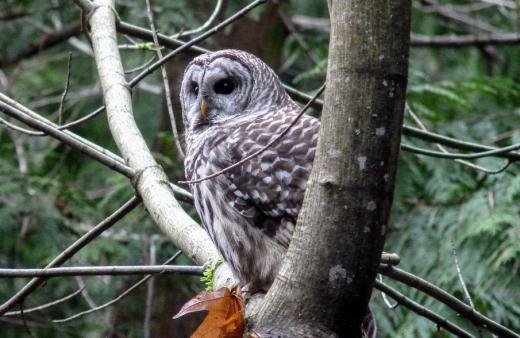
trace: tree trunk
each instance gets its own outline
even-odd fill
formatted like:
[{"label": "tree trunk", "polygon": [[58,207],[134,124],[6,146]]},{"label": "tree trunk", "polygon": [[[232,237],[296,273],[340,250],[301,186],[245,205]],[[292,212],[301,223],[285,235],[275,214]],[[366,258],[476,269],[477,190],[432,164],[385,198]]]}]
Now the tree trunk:
[{"label": "tree trunk", "polygon": [[406,90],[410,16],[410,0],[381,0],[331,0],[329,6],[331,21],[331,31],[326,93],[316,157],[296,229],[281,271],[262,304],[251,319],[251,327],[263,337],[361,337],[361,321],[366,313],[384,243],[393,194]]}]

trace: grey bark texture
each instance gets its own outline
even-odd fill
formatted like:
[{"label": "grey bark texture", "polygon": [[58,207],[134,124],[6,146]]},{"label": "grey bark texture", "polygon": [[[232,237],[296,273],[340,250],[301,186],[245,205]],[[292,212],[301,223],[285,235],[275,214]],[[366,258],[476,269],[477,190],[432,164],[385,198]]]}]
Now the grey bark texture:
[{"label": "grey bark texture", "polygon": [[397,164],[406,90],[410,26],[410,0],[338,0],[330,2],[331,30],[325,100],[316,157],[296,229],[281,271],[262,303],[250,319],[251,328],[263,337],[361,337],[360,326],[366,313],[384,243],[392,201]]}]

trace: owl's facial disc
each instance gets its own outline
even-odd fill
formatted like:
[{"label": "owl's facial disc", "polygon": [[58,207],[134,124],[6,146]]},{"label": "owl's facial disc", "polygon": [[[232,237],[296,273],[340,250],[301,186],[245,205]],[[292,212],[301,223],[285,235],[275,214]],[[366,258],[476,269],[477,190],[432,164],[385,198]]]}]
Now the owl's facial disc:
[{"label": "owl's facial disc", "polygon": [[253,75],[250,69],[239,60],[225,56],[221,56],[204,62],[192,64],[186,71],[181,90],[181,97],[184,121],[190,131],[226,121],[234,117],[248,113],[248,106],[252,99],[251,96],[254,85]]}]

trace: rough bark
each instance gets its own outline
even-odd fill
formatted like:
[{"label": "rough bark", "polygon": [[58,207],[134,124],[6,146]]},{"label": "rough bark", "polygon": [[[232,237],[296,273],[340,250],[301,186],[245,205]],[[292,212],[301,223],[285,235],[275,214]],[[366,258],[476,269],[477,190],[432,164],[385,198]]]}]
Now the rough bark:
[{"label": "rough bark", "polygon": [[251,319],[252,328],[264,337],[361,337],[360,324],[366,312],[384,243],[393,194],[399,147],[407,78],[407,65],[409,44],[410,0],[348,0],[344,1],[330,1],[331,32],[325,101],[317,153],[297,227],[280,273],[261,306]]}]

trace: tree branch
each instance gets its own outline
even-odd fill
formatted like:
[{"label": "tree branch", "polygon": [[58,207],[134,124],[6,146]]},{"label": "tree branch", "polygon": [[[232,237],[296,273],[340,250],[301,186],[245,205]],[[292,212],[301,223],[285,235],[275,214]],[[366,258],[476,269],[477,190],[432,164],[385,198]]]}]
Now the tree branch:
[{"label": "tree branch", "polygon": [[71,37],[80,34],[81,28],[79,24],[74,24],[76,25],[69,26],[62,29],[43,34],[36,42],[27,46],[13,55],[2,58],[0,56],[0,68],[4,68],[16,63],[24,59],[31,57],[40,52],[44,50],[55,46],[67,40]]},{"label": "tree branch", "polygon": [[387,285],[379,281],[375,281],[375,287],[379,290],[395,300],[400,304],[406,307],[416,313],[422,316],[435,323],[440,327],[445,329],[458,337],[467,338],[475,338],[473,335],[459,327],[458,326],[430,310],[423,306],[408,298],[401,293]]},{"label": "tree branch", "polygon": [[[498,148],[460,140],[435,133],[421,130],[407,125],[403,125],[403,135],[414,137],[427,141],[437,143],[457,149],[463,150],[480,151],[494,150]],[[153,35],[152,31],[124,22],[118,22],[117,28],[119,32],[143,39],[149,41],[153,41]],[[290,86],[283,84],[286,90],[295,100],[305,104],[313,98],[309,95],[301,92]],[[175,48],[186,43],[182,41],[174,39],[162,34],[158,34],[158,39],[161,44],[169,48]],[[496,157],[506,158],[512,160],[520,160],[520,154],[516,152],[503,153],[495,154]],[[321,111],[323,107],[323,101],[317,99],[310,104],[314,108]],[[191,46],[190,49],[198,53],[206,53],[212,51],[196,46]],[[520,42],[520,33],[518,42]]]},{"label": "tree branch", "polygon": [[431,283],[421,278],[403,270],[390,266],[381,266],[379,272],[384,275],[423,292],[446,305],[455,311],[463,317],[469,320],[476,325],[505,338],[520,338],[520,336],[509,329],[483,315],[471,307],[450,294]]},{"label": "tree branch", "polygon": [[[116,29],[115,25],[116,21],[112,0],[99,0],[95,2],[96,7],[90,16],[91,37],[98,71],[105,101],[108,121],[114,139],[126,162],[136,173],[132,183],[142,198],[146,208],[156,223],[167,236],[173,240],[176,246],[184,252],[198,264],[204,264],[219,257],[217,251],[206,232],[185,212],[175,198],[164,172],[154,160],[134,120],[133,116],[129,86],[126,82],[117,44]],[[235,282],[228,267],[224,264],[218,267],[216,285],[228,285]],[[144,72],[142,78],[151,71],[157,68],[161,63],[155,63]]]},{"label": "tree branch", "polygon": [[[140,204],[140,199],[134,196],[115,212],[100,223],[72,244],[49,263],[45,268],[53,268],[61,265],[81,249],[97,237],[104,231],[109,228]],[[12,297],[0,306],[0,317],[17,304],[21,303],[29,294],[45,281],[45,278],[38,277],[34,278]]]},{"label": "tree branch", "polygon": [[118,275],[137,275],[163,273],[173,273],[191,275],[200,275],[203,270],[203,266],[188,266],[176,265],[178,266],[148,265],[142,266],[93,266],[83,267],[79,266],[54,268],[36,269],[0,269],[0,278],[40,277],[52,277],[75,276]]}]

